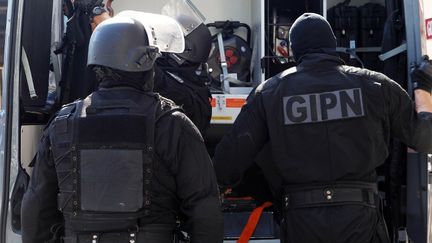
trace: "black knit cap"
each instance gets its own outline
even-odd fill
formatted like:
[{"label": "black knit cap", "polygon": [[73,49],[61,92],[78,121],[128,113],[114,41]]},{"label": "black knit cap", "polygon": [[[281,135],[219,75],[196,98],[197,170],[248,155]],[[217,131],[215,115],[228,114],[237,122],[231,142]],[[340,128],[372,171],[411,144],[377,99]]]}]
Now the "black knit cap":
[{"label": "black knit cap", "polygon": [[304,54],[311,53],[316,53],[316,52],[329,54],[336,55],[336,38],[334,34],[330,25],[326,19],[320,15],[313,13],[305,13],[297,18],[290,29],[289,37],[293,54],[296,60],[299,61]]}]

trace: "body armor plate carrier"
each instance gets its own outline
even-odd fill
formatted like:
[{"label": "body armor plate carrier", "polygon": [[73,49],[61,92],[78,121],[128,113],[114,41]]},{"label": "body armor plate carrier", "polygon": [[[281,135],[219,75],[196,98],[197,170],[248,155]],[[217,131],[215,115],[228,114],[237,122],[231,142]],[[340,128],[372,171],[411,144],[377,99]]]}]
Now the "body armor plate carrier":
[{"label": "body armor plate carrier", "polygon": [[155,161],[154,150],[154,132],[156,108],[158,107],[158,99],[151,95],[147,95],[142,97],[147,101],[139,102],[139,106],[130,100],[100,100],[88,98],[64,107],[54,119],[50,138],[57,173],[59,190],[58,199],[58,206],[65,219],[65,226],[75,232],[98,232],[121,231],[136,229],[138,220],[150,214],[152,173]]}]

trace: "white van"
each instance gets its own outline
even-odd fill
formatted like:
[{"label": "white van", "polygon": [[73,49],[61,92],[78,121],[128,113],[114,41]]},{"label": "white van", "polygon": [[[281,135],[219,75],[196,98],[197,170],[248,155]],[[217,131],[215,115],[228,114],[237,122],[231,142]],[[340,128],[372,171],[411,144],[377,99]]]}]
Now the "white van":
[{"label": "white van", "polygon": [[[213,90],[213,113],[207,142],[210,150],[230,127],[236,118],[249,92],[258,84],[282,70],[295,65],[290,55],[289,42],[284,34],[294,19],[304,12],[315,12],[327,17],[334,28],[339,41],[339,51],[346,62],[356,65],[362,65],[394,77],[411,94],[411,83],[407,74],[412,66],[419,62],[424,54],[432,57],[432,0],[213,0],[192,0],[206,18],[207,25],[219,21],[238,21],[250,27],[250,39],[246,30],[239,28],[234,34],[246,40],[251,52],[249,59],[249,74],[245,85],[233,84],[223,76],[239,77],[236,73],[225,73],[222,67],[213,66],[222,73],[218,89]],[[63,0],[0,0],[0,52],[2,56],[1,68],[0,137],[0,242],[11,243],[21,243],[20,233],[19,200],[11,197],[20,164],[30,172],[29,165],[36,152],[41,131],[57,107],[52,104],[56,98],[93,87],[82,87],[80,83],[70,85],[68,90],[58,88],[61,77],[69,71],[62,65],[67,57],[56,52],[61,46],[66,21],[63,15]],[[394,242],[431,242],[432,231],[431,222],[432,216],[430,178],[432,167],[430,157],[411,150],[395,141],[389,161],[379,171],[379,188],[385,203],[385,215],[390,234]],[[266,211],[250,242],[279,242],[277,228],[271,211]],[[159,13],[166,0],[120,0],[112,3],[116,13],[125,10],[132,10]],[[246,210],[226,211],[226,242],[235,242],[242,230],[250,212]],[[216,47],[218,29],[212,27]],[[355,22],[346,23],[348,19]]]}]

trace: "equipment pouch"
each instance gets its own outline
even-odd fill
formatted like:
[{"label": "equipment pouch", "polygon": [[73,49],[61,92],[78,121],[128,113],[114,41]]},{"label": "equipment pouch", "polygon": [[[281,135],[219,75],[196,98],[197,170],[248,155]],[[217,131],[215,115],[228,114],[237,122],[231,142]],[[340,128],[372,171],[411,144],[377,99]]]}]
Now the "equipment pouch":
[{"label": "equipment pouch", "polygon": [[[20,164],[18,168],[18,172],[14,186],[12,191],[10,205],[11,203],[11,226],[12,230],[16,233],[20,233],[21,231],[21,209],[22,201],[25,191],[27,190],[30,178],[28,174],[24,168]],[[36,155],[33,160],[33,162],[36,158]]]}]

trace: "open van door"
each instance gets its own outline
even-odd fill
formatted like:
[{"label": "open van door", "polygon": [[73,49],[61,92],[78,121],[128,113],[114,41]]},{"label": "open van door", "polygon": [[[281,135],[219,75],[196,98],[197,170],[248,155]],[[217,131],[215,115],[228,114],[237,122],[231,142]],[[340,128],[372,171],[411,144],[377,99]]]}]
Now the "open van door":
[{"label": "open van door", "polygon": [[0,51],[2,60],[2,82],[0,112],[0,202],[1,208],[0,213],[0,242],[9,242],[13,243],[18,241],[9,240],[7,236],[8,222],[8,216],[9,190],[11,184],[10,171],[12,162],[17,163],[18,160],[16,150],[12,149],[18,142],[18,107],[16,106],[18,98],[19,83],[14,81],[17,77],[16,75],[19,71],[19,56],[19,50],[21,38],[20,32],[15,30],[21,29],[21,15],[23,7],[23,1],[19,0],[16,1],[9,0],[0,2],[0,23],[6,23],[0,26],[0,31],[5,35],[1,35],[0,43],[2,43]]},{"label": "open van door", "polygon": [[[57,30],[51,26],[55,17],[52,10],[54,6],[60,6],[58,13],[62,16],[61,11],[62,1],[43,0],[39,1],[11,0],[0,0],[0,23],[5,22],[7,26],[0,25],[5,34],[4,59],[0,114],[0,165],[1,209],[0,242],[17,243],[21,242],[20,232],[11,226],[19,219],[20,206],[12,205],[11,193],[17,174],[18,168],[28,165],[35,154],[42,128],[46,123],[52,111],[48,108],[51,102],[48,97],[50,92],[54,90],[55,80],[52,69],[53,61],[51,56],[52,44],[54,39],[52,33]],[[3,14],[7,8],[7,16]]]},{"label": "open van door", "polygon": [[[426,154],[421,154],[414,151],[408,150],[407,159],[407,203],[406,208],[407,230],[408,238],[414,242],[430,242],[431,238],[431,202],[432,197],[431,190],[431,156]],[[407,60],[409,68],[419,63],[424,55],[432,56],[432,2],[429,0],[418,0],[416,1],[404,1],[405,19],[407,46]],[[412,94],[411,80],[408,81],[408,91]]]}]

